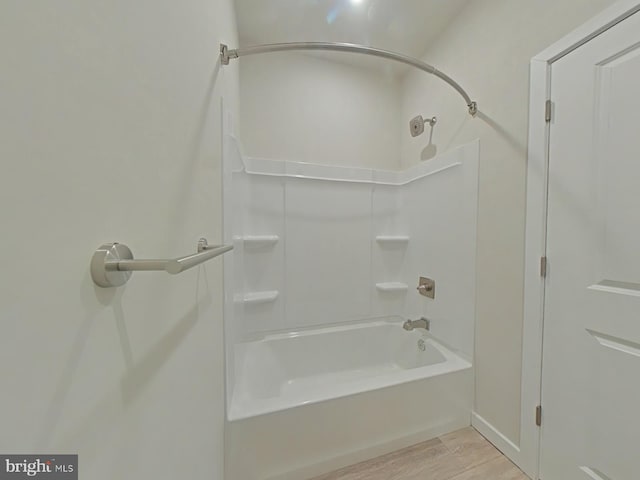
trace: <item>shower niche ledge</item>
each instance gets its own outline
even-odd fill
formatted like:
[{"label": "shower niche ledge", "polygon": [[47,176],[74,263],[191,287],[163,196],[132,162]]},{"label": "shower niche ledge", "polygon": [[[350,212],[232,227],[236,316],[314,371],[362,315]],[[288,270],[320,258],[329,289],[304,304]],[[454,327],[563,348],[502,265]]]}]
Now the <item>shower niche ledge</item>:
[{"label": "shower niche ledge", "polygon": [[274,290],[272,291],[268,291],[248,292],[243,294],[239,294],[235,295],[234,299],[236,303],[253,304],[259,304],[272,303],[277,299],[279,295],[279,291]]},{"label": "shower niche ledge", "polygon": [[257,249],[261,248],[265,248],[273,246],[278,243],[279,239],[280,239],[278,235],[246,235],[242,236],[233,237],[235,241],[242,243],[245,248]]},{"label": "shower niche ledge", "polygon": [[408,285],[404,283],[398,282],[383,282],[379,283],[376,283],[376,287],[378,291],[385,292],[406,292],[408,289]]},{"label": "shower niche ledge", "polygon": [[380,235],[375,237],[377,243],[381,245],[407,245],[411,237],[403,235]]}]

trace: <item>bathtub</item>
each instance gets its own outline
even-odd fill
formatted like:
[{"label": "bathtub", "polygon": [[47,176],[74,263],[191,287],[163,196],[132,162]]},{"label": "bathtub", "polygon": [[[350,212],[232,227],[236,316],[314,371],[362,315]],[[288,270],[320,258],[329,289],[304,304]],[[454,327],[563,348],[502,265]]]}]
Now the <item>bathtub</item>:
[{"label": "bathtub", "polygon": [[405,331],[400,317],[391,317],[362,323],[267,336],[235,346],[235,384],[230,403],[227,407],[228,421],[226,431],[226,477],[235,480],[302,480],[435,437],[470,424],[473,385],[472,366],[470,362],[423,330]]}]

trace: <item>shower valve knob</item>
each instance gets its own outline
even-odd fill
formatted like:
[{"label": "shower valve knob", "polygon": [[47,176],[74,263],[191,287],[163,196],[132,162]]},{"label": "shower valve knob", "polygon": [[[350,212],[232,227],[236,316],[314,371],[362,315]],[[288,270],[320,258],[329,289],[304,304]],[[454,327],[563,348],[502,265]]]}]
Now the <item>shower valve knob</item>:
[{"label": "shower valve knob", "polygon": [[434,299],[435,297],[435,281],[432,279],[424,277],[419,277],[419,284],[416,290],[422,295]]}]

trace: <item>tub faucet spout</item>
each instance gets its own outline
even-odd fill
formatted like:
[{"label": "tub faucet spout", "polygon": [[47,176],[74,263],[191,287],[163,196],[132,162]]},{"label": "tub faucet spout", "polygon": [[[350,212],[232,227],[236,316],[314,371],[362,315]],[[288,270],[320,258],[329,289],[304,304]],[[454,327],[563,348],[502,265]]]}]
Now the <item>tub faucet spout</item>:
[{"label": "tub faucet spout", "polygon": [[403,327],[406,331],[411,331],[416,328],[423,328],[428,331],[430,328],[430,320],[425,317],[421,317],[420,319],[416,320],[408,320],[404,322]]}]

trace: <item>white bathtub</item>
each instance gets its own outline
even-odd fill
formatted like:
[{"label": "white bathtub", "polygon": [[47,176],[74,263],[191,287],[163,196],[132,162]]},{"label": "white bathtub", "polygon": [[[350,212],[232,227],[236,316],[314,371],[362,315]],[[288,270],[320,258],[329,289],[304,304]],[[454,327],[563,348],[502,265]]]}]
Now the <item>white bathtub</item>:
[{"label": "white bathtub", "polygon": [[[236,345],[235,364],[238,370],[234,392],[228,414],[229,420],[236,420],[400,384],[416,380],[471,368],[470,363],[437,342],[422,329],[407,331],[402,328],[402,319],[396,317],[391,319],[308,331],[267,336],[260,340]],[[422,340],[422,349],[418,344]]]},{"label": "white bathtub", "polygon": [[233,480],[301,480],[434,437],[470,424],[473,378],[469,361],[442,345],[423,330],[405,331],[399,316],[359,324],[268,336],[258,340],[235,345],[235,387],[228,410],[226,476]]}]

